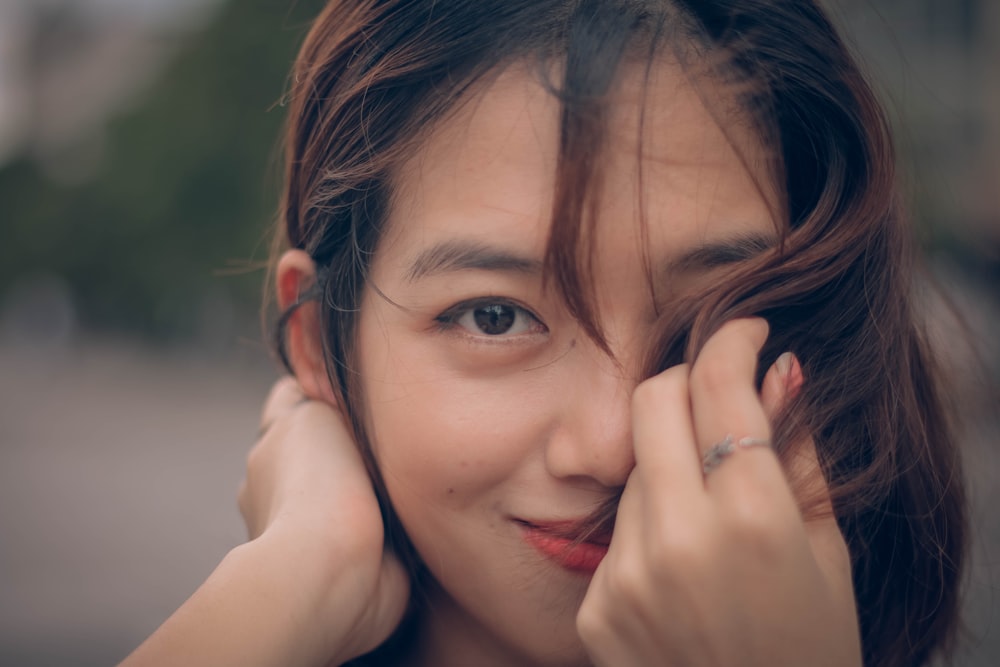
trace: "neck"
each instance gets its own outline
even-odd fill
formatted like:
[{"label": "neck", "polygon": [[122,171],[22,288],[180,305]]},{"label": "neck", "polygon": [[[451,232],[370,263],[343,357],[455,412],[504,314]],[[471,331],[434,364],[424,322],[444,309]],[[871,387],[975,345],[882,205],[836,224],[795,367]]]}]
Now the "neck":
[{"label": "neck", "polygon": [[481,667],[522,667],[531,663],[520,654],[459,607],[452,598],[437,585],[433,585],[427,596],[419,623],[414,649],[403,665],[407,667],[467,667],[472,664]]}]

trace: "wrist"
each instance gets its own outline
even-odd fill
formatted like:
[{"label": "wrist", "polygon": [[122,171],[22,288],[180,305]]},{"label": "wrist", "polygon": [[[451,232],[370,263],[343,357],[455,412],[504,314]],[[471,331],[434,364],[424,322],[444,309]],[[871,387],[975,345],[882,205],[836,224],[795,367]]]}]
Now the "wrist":
[{"label": "wrist", "polygon": [[276,645],[284,644],[287,648],[283,653],[290,657],[285,664],[306,665],[327,664],[338,648],[333,645],[336,633],[329,631],[336,626],[336,619],[332,618],[330,597],[333,586],[333,568],[324,562],[315,549],[300,545],[278,532],[269,530],[257,538],[232,549],[223,560],[219,568],[235,581],[251,582],[259,607],[266,616],[260,627],[268,626]]},{"label": "wrist", "polygon": [[347,545],[330,537],[315,529],[315,525],[278,518],[257,538],[233,549],[226,557],[249,576],[266,578],[274,594],[274,615],[287,627],[288,635],[300,644],[304,656],[313,658],[301,664],[316,664],[314,659],[321,658],[320,664],[339,664],[354,656],[347,647],[359,613],[365,602],[357,598],[361,585],[356,574],[364,569],[357,566]]}]

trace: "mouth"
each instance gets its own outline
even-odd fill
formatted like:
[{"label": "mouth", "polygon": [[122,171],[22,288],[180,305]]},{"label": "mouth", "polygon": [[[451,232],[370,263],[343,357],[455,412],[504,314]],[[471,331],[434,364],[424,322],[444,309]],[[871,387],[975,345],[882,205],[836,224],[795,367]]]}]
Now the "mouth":
[{"label": "mouth", "polygon": [[517,519],[513,521],[518,525],[526,542],[542,555],[568,571],[589,576],[593,575],[607,553],[612,533],[589,531],[583,528],[580,521],[530,521]]}]

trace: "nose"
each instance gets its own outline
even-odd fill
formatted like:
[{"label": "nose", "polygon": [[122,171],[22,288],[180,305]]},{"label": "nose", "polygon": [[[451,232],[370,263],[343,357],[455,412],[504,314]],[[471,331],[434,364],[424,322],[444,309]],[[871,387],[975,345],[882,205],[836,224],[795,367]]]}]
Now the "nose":
[{"label": "nose", "polygon": [[631,395],[637,383],[634,372],[596,348],[580,350],[570,368],[559,403],[561,407],[558,422],[550,433],[546,447],[545,460],[548,472],[559,479],[592,480],[607,488],[622,487],[635,464],[633,452],[631,428]]}]

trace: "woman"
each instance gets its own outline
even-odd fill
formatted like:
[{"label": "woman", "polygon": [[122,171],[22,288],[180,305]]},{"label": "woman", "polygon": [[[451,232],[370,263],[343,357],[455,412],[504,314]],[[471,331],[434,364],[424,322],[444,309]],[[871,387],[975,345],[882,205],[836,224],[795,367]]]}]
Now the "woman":
[{"label": "woman", "polygon": [[290,247],[277,264],[280,346],[295,379],[280,382],[264,411],[265,434],[251,455],[240,504],[253,539],[233,551],[192,598],[128,660],[198,664],[672,665],[919,665],[949,646],[954,633],[965,535],[960,466],[911,296],[911,252],[894,182],[892,146],[879,106],[824,14],[810,1],[576,0],[431,2],[332,1],[313,26],[296,63],[290,98],[282,240]]}]

